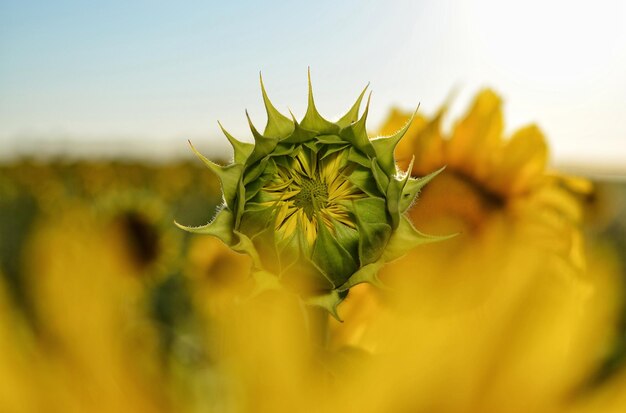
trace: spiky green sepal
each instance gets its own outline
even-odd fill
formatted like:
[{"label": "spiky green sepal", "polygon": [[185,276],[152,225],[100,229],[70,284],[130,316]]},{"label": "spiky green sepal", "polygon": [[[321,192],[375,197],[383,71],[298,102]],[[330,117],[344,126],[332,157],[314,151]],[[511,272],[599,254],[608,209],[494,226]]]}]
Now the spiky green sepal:
[{"label": "spiky green sepal", "polygon": [[324,308],[338,319],[337,307],[354,285],[365,282],[382,286],[376,275],[384,264],[401,256],[415,246],[447,238],[424,235],[416,230],[405,215],[422,187],[441,171],[416,179],[398,170],[393,154],[396,146],[408,129],[409,123],[392,136],[370,139],[365,128],[369,104],[369,97],[363,114],[359,117],[359,110],[367,86],[347,114],[334,123],[323,118],[316,109],[309,76],[308,108],[301,122],[280,113],[271,103],[261,80],[262,93],[268,120],[264,132],[260,133],[248,119],[255,142],[251,144],[239,141],[222,128],[234,151],[234,162],[226,166],[217,165],[192,148],[195,153],[221,180],[224,202],[213,220],[205,226],[194,228],[178,225],[185,230],[217,237],[236,251],[251,255],[253,262],[253,275],[259,292],[266,289],[288,288],[297,292],[307,304]]}]

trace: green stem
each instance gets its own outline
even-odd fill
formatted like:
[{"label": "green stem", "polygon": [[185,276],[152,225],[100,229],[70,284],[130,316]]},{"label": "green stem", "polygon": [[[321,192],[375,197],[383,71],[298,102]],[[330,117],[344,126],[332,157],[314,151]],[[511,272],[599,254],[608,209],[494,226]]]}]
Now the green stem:
[{"label": "green stem", "polygon": [[321,308],[310,306],[307,310],[309,328],[309,332],[312,342],[323,350],[326,350],[328,346],[329,336],[329,315],[327,311]]}]

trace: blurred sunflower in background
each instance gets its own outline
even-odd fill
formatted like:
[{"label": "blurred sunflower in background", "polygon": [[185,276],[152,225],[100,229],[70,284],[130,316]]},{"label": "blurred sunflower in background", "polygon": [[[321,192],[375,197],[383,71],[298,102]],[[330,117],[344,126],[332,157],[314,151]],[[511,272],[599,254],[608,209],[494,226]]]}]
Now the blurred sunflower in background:
[{"label": "blurred sunflower in background", "polygon": [[145,277],[163,277],[176,271],[180,264],[178,260],[182,246],[182,235],[171,226],[173,216],[163,201],[147,192],[133,191],[127,190],[107,192],[106,195],[96,200],[94,207],[101,219],[108,228],[111,239],[110,245],[120,247],[119,253],[126,255],[127,261],[134,271]]},{"label": "blurred sunflower in background", "polygon": [[[367,411],[376,411],[389,403],[389,393],[395,393],[395,410],[407,405],[411,411],[553,411],[571,406],[584,384],[610,352],[623,309],[623,286],[614,259],[583,244],[583,198],[592,191],[590,181],[553,173],[548,170],[548,150],[540,129],[532,124],[517,131],[508,139],[504,139],[501,100],[493,91],[483,90],[477,95],[466,115],[447,134],[442,128],[445,106],[431,118],[419,117],[409,129],[408,138],[397,147],[396,154],[400,165],[411,166],[413,176],[420,176],[437,167],[447,168],[423,190],[410,213],[419,230],[436,234],[459,231],[459,236],[445,243],[426,246],[389,265],[380,278],[393,289],[381,295],[365,285],[348,297],[341,311],[347,322],[335,325],[335,347],[356,346],[382,355],[370,372],[369,380],[384,375],[389,385],[381,385],[379,405],[368,401]],[[379,132],[385,135],[403,126],[411,115],[394,108]]]}]

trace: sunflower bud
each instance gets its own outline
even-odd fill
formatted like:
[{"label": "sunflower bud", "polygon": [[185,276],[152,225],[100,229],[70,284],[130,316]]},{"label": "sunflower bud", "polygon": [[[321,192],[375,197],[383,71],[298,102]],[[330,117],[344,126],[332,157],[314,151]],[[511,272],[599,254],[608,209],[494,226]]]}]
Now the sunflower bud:
[{"label": "sunflower bud", "polygon": [[405,215],[421,188],[440,171],[418,179],[397,170],[393,150],[409,127],[410,121],[392,136],[369,139],[365,126],[370,98],[361,117],[359,111],[367,86],[348,112],[335,123],[323,118],[316,109],[309,76],[308,108],[302,122],[284,116],[270,103],[261,78],[261,88],[268,119],[264,132],[260,133],[248,118],[255,144],[240,142],[222,128],[234,149],[234,163],[226,166],[217,165],[193,149],[196,154],[221,180],[224,202],[214,219],[207,225],[193,228],[178,225],[185,230],[217,237],[236,251],[250,255],[253,262],[253,273],[259,291],[272,288],[286,288],[296,291],[308,304],[325,308],[338,319],[336,308],[352,286],[365,282],[380,285],[376,274],[385,263],[399,257],[416,245],[443,239],[419,233]]}]

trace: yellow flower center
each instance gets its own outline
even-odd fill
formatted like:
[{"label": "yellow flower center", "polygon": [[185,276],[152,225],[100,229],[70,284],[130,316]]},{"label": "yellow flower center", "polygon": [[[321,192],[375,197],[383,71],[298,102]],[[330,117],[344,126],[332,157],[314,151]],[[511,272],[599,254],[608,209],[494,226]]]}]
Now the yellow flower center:
[{"label": "yellow flower center", "polygon": [[319,180],[315,179],[304,178],[301,183],[300,192],[294,196],[294,206],[303,210],[309,220],[312,220],[315,212],[320,210],[326,206],[328,202],[328,189],[325,183]]},{"label": "yellow flower center", "polygon": [[322,221],[333,233],[336,225],[344,225],[353,229],[357,227],[354,218],[342,202],[353,200],[367,196],[361,190],[353,185],[348,179],[352,167],[349,163],[344,161],[348,151],[342,150],[326,156],[321,156],[307,148],[300,147],[290,163],[289,167],[279,166],[276,176],[262,189],[270,200],[264,203],[274,205],[277,209],[275,227],[280,236],[287,238],[293,235],[299,227],[303,231],[310,246],[317,238],[318,223]]}]

